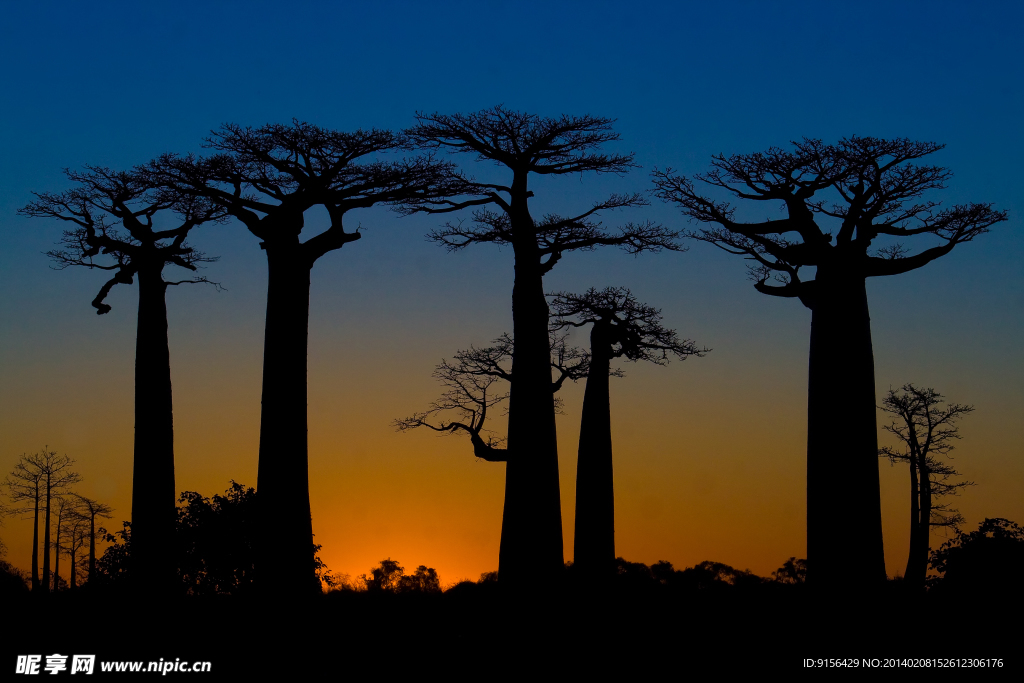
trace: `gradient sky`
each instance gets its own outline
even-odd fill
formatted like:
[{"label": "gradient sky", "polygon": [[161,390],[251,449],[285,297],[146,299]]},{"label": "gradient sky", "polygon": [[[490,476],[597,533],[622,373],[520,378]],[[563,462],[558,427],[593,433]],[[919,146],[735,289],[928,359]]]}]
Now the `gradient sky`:
[{"label": "gradient sky", "polygon": [[[1011,219],[920,271],[869,283],[878,393],[913,381],[977,408],[963,423],[956,464],[976,484],[958,501],[970,527],[990,516],[1024,521],[1024,285],[1021,186],[1024,54],[1018,37],[1024,14],[1021,3],[867,3],[520,3],[290,3],[146,3],[4,3],[0,15],[0,473],[45,444],[77,458],[84,493],[114,505],[116,521],[130,518],[135,290],[119,285],[108,300],[114,311],[101,318],[89,305],[104,277],[83,269],[54,272],[45,256],[63,230],[58,222],[16,216],[33,193],[69,187],[60,170],[94,163],[124,169],[165,152],[199,151],[203,136],[226,121],[253,126],[296,118],[336,129],[407,127],[416,111],[470,112],[498,104],[543,115],[590,114],[615,118],[621,141],[608,149],[635,153],[642,168],[622,178],[567,178],[537,183],[533,212],[572,211],[613,192],[646,191],[651,168],[670,166],[688,174],[706,169],[711,154],[755,152],[805,136],[831,141],[850,134],[914,138],[948,145],[929,160],[955,172],[948,189],[933,196],[948,203],[991,202]],[[320,260],[313,272],[309,356],[310,483],[314,533],[332,570],[357,576],[385,557],[435,567],[446,584],[497,568],[505,466],[476,460],[466,440],[394,431],[390,421],[422,409],[439,393],[431,371],[442,358],[511,330],[512,252],[483,245],[452,255],[423,239],[437,219],[372,209],[349,219],[364,227],[364,239]],[[618,553],[629,560],[689,566],[709,558],[765,575],[805,549],[805,412],[809,312],[797,302],[760,296],[747,280],[742,260],[695,243],[687,253],[632,256],[610,250],[568,255],[545,281],[548,291],[628,285],[641,301],[663,309],[665,324],[714,352],[663,368],[634,366],[612,384]],[[177,488],[213,495],[235,481],[256,485],[266,263],[255,238],[236,223],[198,231],[195,245],[221,259],[205,272],[227,288],[179,287],[168,296],[175,411]],[[905,471],[880,463],[886,562],[889,575],[903,572],[908,536]],[[571,560],[576,450],[583,383],[564,389],[565,411],[558,423],[565,557]],[[12,563],[29,568],[31,522],[9,518],[0,532]],[[605,221],[652,219],[684,228],[676,209],[659,203]],[[307,221],[309,235],[327,223],[318,213]],[[471,173],[493,172],[464,158]]]}]

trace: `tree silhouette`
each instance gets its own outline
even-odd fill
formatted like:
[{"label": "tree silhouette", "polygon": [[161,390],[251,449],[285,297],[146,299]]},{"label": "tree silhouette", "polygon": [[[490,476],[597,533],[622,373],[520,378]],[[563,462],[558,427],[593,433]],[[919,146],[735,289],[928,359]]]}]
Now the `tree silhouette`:
[{"label": "tree silhouette", "polygon": [[[257,237],[269,260],[258,483],[265,511],[260,516],[258,539],[260,575],[267,578],[267,591],[285,594],[321,592],[315,576],[308,484],[307,397],[307,344],[311,269],[321,257],[361,238],[360,230],[346,231],[343,221],[351,210],[445,194],[449,166],[426,157],[386,161],[378,157],[403,145],[404,137],[384,130],[333,131],[295,120],[292,125],[267,125],[255,129],[229,124],[214,132],[205,145],[216,153],[207,158],[166,155],[149,168],[156,181],[181,193],[203,197],[219,205]],[[325,206],[332,224],[322,232],[300,243],[305,211],[319,205]]]},{"label": "tree silhouette", "polygon": [[87,166],[85,172],[64,171],[77,186],[60,194],[36,193],[37,199],[19,211],[23,215],[54,218],[74,225],[63,235],[62,248],[48,253],[59,269],[76,266],[113,272],[113,277],[104,284],[92,302],[99,315],[112,310],[104,301],[114,285],[138,283],[139,295],[135,367],[135,420],[132,511],[136,545],[134,558],[145,565],[150,584],[138,590],[169,589],[174,580],[169,542],[173,537],[175,489],[174,472],[173,417],[166,298],[167,287],[187,283],[208,283],[207,278],[199,276],[173,281],[164,278],[164,267],[173,265],[194,273],[201,263],[214,261],[190,246],[186,240],[194,228],[206,222],[222,220],[224,210],[204,199],[169,192],[140,170],[117,172],[98,166]]},{"label": "tree silhouette", "polygon": [[[57,592],[60,580],[59,571],[60,558],[65,552],[68,540],[64,535],[72,525],[77,516],[75,508],[75,500],[72,494],[55,497],[52,502],[56,505],[55,528],[55,539],[53,543],[54,552],[53,591]],[[69,583],[74,586],[74,577],[72,576]]]},{"label": "tree silhouette", "polygon": [[79,576],[82,572],[82,567],[79,561],[79,555],[86,543],[89,523],[89,517],[83,513],[83,509],[77,496],[68,499],[69,508],[65,525],[66,530],[63,541],[58,544],[58,550],[68,556],[70,563],[68,586],[73,590],[77,588]]},{"label": "tree silhouette", "polygon": [[[12,472],[4,481],[12,500],[31,504],[14,509],[22,513],[32,512],[34,518],[32,564],[32,587],[45,593],[49,592],[51,583],[50,562],[52,506],[56,500],[71,493],[71,487],[81,481],[81,476],[69,468],[76,462],[67,455],[59,455],[45,446],[40,452],[29,455],[23,454]],[[42,576],[38,575],[38,516],[41,504],[45,512],[44,519],[43,557]]]},{"label": "tree silhouette", "polygon": [[[507,440],[490,435],[486,442],[481,435],[484,427],[488,409],[502,403],[509,397],[509,392],[494,388],[495,382],[511,382],[512,376],[508,365],[513,353],[514,343],[509,334],[503,334],[488,347],[459,350],[451,363],[445,359],[435,369],[433,376],[446,388],[440,398],[433,402],[428,410],[393,422],[398,431],[422,427],[446,434],[465,432],[470,438],[476,457],[493,462],[508,462],[509,451],[501,446]],[[557,392],[568,378],[574,381],[586,376],[589,365],[589,355],[579,349],[565,346],[566,336],[552,334],[550,366],[558,373],[551,385],[552,394]]]},{"label": "tree silhouette", "polygon": [[924,589],[930,552],[930,533],[932,527],[957,528],[965,519],[948,503],[936,502],[937,498],[957,494],[972,482],[953,479],[961,476],[949,463],[940,461],[939,457],[948,458],[954,447],[952,442],[960,438],[958,420],[975,410],[972,406],[957,404],[944,404],[944,397],[930,388],[920,389],[911,384],[906,384],[899,390],[890,389],[882,403],[882,409],[894,416],[892,423],[883,428],[897,437],[901,443],[901,448],[883,447],[879,449],[879,457],[887,457],[892,464],[907,463],[910,475],[910,517],[911,523],[910,550],[904,578],[912,587]]},{"label": "tree silhouette", "polygon": [[33,542],[31,562],[31,590],[38,590],[40,585],[38,552],[39,546],[39,514],[41,502],[45,492],[45,473],[41,454],[27,455],[23,453],[14,469],[5,479],[4,484],[10,498],[16,505],[8,510],[8,514],[31,514],[33,521]]},{"label": "tree silhouette", "polygon": [[611,576],[615,569],[614,496],[609,377],[623,375],[621,369],[611,370],[612,359],[623,358],[635,362],[642,360],[661,365],[667,364],[670,353],[681,360],[693,355],[700,356],[709,349],[698,349],[692,341],[679,339],[675,332],[662,327],[660,311],[637,301],[627,288],[607,288],[601,291],[591,288],[585,294],[556,293],[551,300],[552,326],[556,329],[590,326],[590,360],[582,413],[577,465],[574,564],[581,574],[590,578]]},{"label": "tree silhouette", "polygon": [[[921,198],[927,191],[944,188],[949,170],[912,163],[943,148],[935,143],[852,136],[832,145],[809,139],[793,144],[792,152],[776,148],[760,153],[713,157],[712,170],[689,179],[666,170],[654,172],[656,196],[679,205],[688,219],[709,225],[688,235],[750,260],[751,279],[759,293],[798,299],[812,311],[808,391],[807,500],[807,539],[810,583],[826,587],[879,584],[885,580],[878,475],[873,354],[865,279],[893,275],[919,268],[984,233],[1007,216],[985,204],[965,204],[942,209],[938,202]],[[734,205],[698,192],[695,179],[717,192],[748,201],[780,205],[787,213],[784,219],[749,222],[738,221]],[[924,235],[925,248],[913,254],[899,240]],[[802,279],[800,269],[814,268],[813,278]],[[836,522],[839,509],[845,522],[840,532]],[[851,553],[862,560],[849,563]]]},{"label": "tree silhouette", "polygon": [[619,138],[612,128],[613,119],[589,116],[547,118],[506,109],[501,105],[470,114],[417,114],[418,124],[406,132],[420,148],[470,154],[503,167],[509,178],[506,184],[480,182],[458,175],[453,178],[460,195],[441,201],[408,202],[408,210],[440,214],[474,208],[472,223],[451,222],[431,233],[429,238],[453,252],[481,242],[512,246],[516,270],[512,294],[514,352],[508,414],[508,448],[520,455],[508,462],[499,567],[503,583],[524,585],[563,568],[563,560],[554,400],[550,390],[548,312],[542,279],[568,251],[592,250],[599,246],[618,246],[631,253],[679,248],[676,233],[654,223],[627,224],[616,230],[605,229],[596,218],[603,211],[647,205],[642,195],[613,195],[575,216],[547,215],[536,221],[530,211],[529,177],[591,173],[623,174],[636,167],[631,154],[604,154],[598,148]]},{"label": "tree silhouette", "polygon": [[96,574],[96,517],[111,519],[112,507],[81,495],[75,494],[79,502],[79,509],[82,515],[88,519],[89,554],[88,575],[88,581],[92,583]]}]

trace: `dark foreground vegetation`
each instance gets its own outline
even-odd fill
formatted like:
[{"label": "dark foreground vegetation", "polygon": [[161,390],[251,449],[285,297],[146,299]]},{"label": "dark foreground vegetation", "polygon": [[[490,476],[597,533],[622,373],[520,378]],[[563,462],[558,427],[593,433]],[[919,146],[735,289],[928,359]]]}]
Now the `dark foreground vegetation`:
[{"label": "dark foreground vegetation", "polygon": [[710,560],[681,570],[664,561],[649,565],[617,559],[615,574],[599,584],[568,562],[562,571],[542,577],[530,593],[509,591],[491,571],[474,580],[445,585],[434,569],[422,565],[409,572],[391,557],[357,578],[333,576],[321,561],[317,564],[325,592],[296,602],[264,598],[252,590],[254,559],[251,525],[256,493],[234,481],[226,493],[209,498],[187,491],[180,498],[177,532],[178,591],[175,596],[137,595],[133,589],[130,524],[111,535],[92,581],[47,594],[28,591],[28,577],[4,562],[0,578],[3,602],[20,626],[7,643],[21,653],[96,653],[100,659],[211,661],[217,674],[254,673],[272,668],[295,672],[362,671],[379,665],[391,670],[481,671],[480,666],[527,672],[541,667],[568,672],[611,668],[637,672],[668,666],[681,673],[800,669],[804,658],[1005,658],[1014,651],[1015,633],[1005,627],[1024,604],[1024,586],[1017,577],[1024,562],[1024,529],[1005,519],[986,519],[975,532],[960,532],[931,554],[932,575],[925,590],[901,579],[889,580],[881,591],[825,593],[806,585],[807,561],[792,557],[767,578]]}]

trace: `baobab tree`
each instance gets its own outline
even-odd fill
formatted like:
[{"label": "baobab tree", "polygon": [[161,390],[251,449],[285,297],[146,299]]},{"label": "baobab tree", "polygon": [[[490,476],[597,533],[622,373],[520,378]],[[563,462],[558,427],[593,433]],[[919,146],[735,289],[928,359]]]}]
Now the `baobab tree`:
[{"label": "baobab tree", "polygon": [[585,579],[609,578],[615,571],[615,546],[613,457],[611,431],[609,377],[623,375],[622,369],[611,369],[611,361],[622,357],[631,362],[646,361],[661,365],[667,364],[672,356],[684,360],[690,356],[702,356],[708,349],[700,349],[689,339],[679,339],[675,331],[662,327],[660,310],[638,302],[627,288],[607,288],[600,291],[592,288],[583,294],[557,293],[551,299],[552,325],[554,329],[590,327],[590,360],[581,418],[576,485],[574,566]]},{"label": "baobab tree", "polygon": [[[229,124],[214,132],[204,145],[215,153],[208,157],[166,155],[148,169],[156,181],[183,194],[206,198],[240,221],[260,242],[269,262],[258,477],[260,516],[257,535],[259,570],[266,592],[320,594],[321,588],[315,572],[308,480],[307,403],[307,347],[311,270],[321,257],[363,237],[358,228],[348,232],[344,223],[350,211],[447,194],[451,167],[426,156],[387,160],[381,156],[402,148],[405,137],[385,130],[333,131],[295,120],[292,125],[269,124],[256,129]],[[306,211],[318,206],[326,207],[331,226],[301,243]]]},{"label": "baobab tree", "polygon": [[953,442],[961,438],[957,421],[974,410],[973,406],[945,403],[944,397],[930,388],[919,389],[910,383],[898,390],[890,389],[882,402],[881,409],[893,416],[892,422],[882,427],[901,441],[898,448],[886,446],[879,449],[879,456],[888,458],[892,464],[904,463],[908,465],[910,480],[910,548],[904,578],[913,588],[924,589],[930,553],[930,534],[933,527],[958,529],[965,519],[947,502],[938,502],[939,498],[957,494],[973,482],[958,479],[961,475],[952,465],[940,458],[948,459],[954,447]]},{"label": "baobab tree", "polygon": [[498,106],[470,114],[417,114],[418,125],[406,130],[411,140],[423,149],[475,155],[476,160],[498,164],[508,179],[502,183],[479,182],[457,173],[454,179],[460,193],[439,201],[408,202],[407,211],[447,213],[473,208],[472,222],[454,221],[430,233],[430,239],[454,252],[482,242],[513,247],[515,278],[512,290],[513,337],[515,341],[508,412],[508,448],[518,454],[508,462],[499,564],[500,579],[508,585],[525,585],[561,570],[563,554],[554,400],[550,388],[548,309],[542,280],[566,253],[615,245],[633,254],[664,249],[680,250],[676,232],[651,222],[629,223],[617,229],[606,229],[596,218],[604,211],[647,205],[642,194],[613,195],[574,216],[547,215],[536,221],[530,211],[530,177],[599,173],[623,174],[636,167],[632,154],[607,154],[599,151],[602,146],[620,139],[612,129],[613,119],[590,116],[543,117]]},{"label": "baobab tree", "polygon": [[114,508],[76,493],[79,502],[79,509],[81,513],[88,521],[89,554],[88,575],[88,581],[94,581],[96,569],[96,518],[110,518]]},{"label": "baobab tree", "polygon": [[[489,409],[506,401],[510,394],[502,382],[512,382],[511,370],[508,366],[513,354],[514,342],[508,334],[503,334],[488,347],[460,350],[455,354],[453,363],[444,359],[435,369],[433,375],[445,388],[442,394],[427,410],[407,418],[395,420],[393,424],[400,431],[422,427],[444,434],[464,433],[469,436],[475,457],[492,462],[509,462],[509,450],[501,446],[507,439],[493,436],[493,430],[484,427]],[[574,381],[586,376],[590,363],[588,354],[577,348],[566,346],[566,335],[552,335],[551,367],[557,374],[550,387],[553,394],[561,389],[566,379]],[[485,442],[481,434],[484,430],[491,433]]]},{"label": "baobab tree", "polygon": [[[51,512],[55,500],[70,494],[73,486],[81,481],[81,476],[71,469],[75,461],[65,454],[61,455],[45,446],[40,452],[29,455],[23,454],[16,465],[14,470],[4,481],[12,500],[26,504],[14,510],[24,513],[31,511],[34,517],[32,562],[33,590],[49,593],[50,585]],[[44,528],[42,575],[38,573],[38,557],[39,539],[38,531],[40,506],[44,511]]]},{"label": "baobab tree", "polygon": [[173,415],[166,296],[168,286],[209,282],[208,278],[193,275],[176,281],[164,278],[165,267],[174,266],[194,274],[202,263],[213,261],[186,242],[191,232],[200,224],[224,220],[224,210],[204,198],[174,193],[160,186],[150,175],[140,171],[117,171],[89,165],[84,172],[64,171],[75,187],[62,193],[36,193],[37,199],[19,211],[24,215],[57,219],[74,226],[63,233],[62,248],[48,253],[60,269],[75,266],[111,272],[112,276],[100,289],[92,304],[101,316],[112,310],[105,300],[114,285],[139,283],[135,370],[135,415],[132,516],[139,591],[169,591],[175,580],[172,553],[175,511]]},{"label": "baobab tree", "polygon": [[[811,312],[808,400],[807,482],[807,543],[809,584],[829,588],[880,583],[885,580],[878,473],[873,352],[866,286],[866,278],[896,275],[920,268],[988,231],[991,226],[1006,219],[1006,213],[979,202],[942,208],[939,202],[923,198],[929,191],[943,189],[951,174],[946,168],[913,163],[943,148],[936,143],[852,136],[832,145],[809,139],[794,143],[791,152],[776,147],[760,153],[713,157],[711,170],[687,179],[667,169],[654,171],[655,195],[678,205],[689,219],[708,226],[687,234],[749,260],[755,290],[771,296],[799,299]],[[717,194],[783,208],[786,218],[748,222],[737,219],[735,207]],[[914,253],[900,241],[920,236],[923,247]],[[696,183],[707,185],[716,196],[703,195]],[[836,523],[839,509],[844,520],[841,530]],[[812,277],[802,277],[813,267]]]}]

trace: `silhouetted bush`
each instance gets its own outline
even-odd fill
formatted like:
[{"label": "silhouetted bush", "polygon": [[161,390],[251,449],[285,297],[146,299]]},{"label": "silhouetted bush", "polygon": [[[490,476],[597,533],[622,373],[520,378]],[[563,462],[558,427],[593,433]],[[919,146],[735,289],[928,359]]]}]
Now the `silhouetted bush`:
[{"label": "silhouetted bush", "polygon": [[1018,598],[1024,596],[1024,587],[1020,579],[1021,569],[1024,565],[1024,529],[1012,521],[1001,518],[986,518],[975,532],[965,533],[958,530],[957,535],[932,553],[930,565],[941,577],[932,579],[931,586],[937,592],[1012,596]]}]

